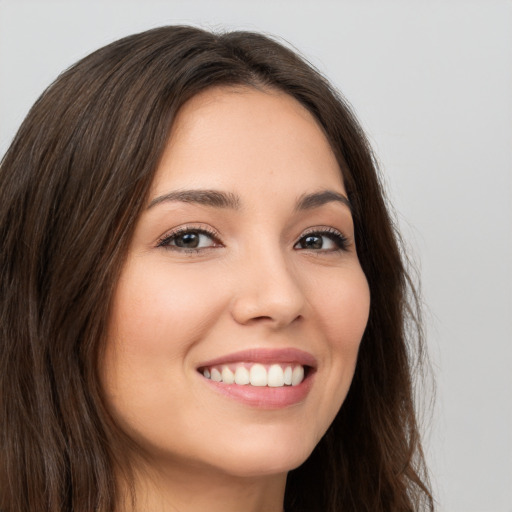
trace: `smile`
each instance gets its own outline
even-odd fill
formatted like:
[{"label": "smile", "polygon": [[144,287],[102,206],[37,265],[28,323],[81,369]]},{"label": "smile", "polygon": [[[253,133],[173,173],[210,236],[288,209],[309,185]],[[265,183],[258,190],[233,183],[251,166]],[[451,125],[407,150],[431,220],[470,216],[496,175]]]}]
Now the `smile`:
[{"label": "smile", "polygon": [[222,356],[202,363],[195,368],[205,384],[214,391],[251,407],[270,409],[282,408],[299,404],[305,400],[313,384],[318,365],[316,360],[310,353],[292,348],[284,349],[254,349],[242,351]]},{"label": "smile", "polygon": [[246,363],[241,362],[229,365],[212,366],[199,369],[204,377],[213,381],[227,384],[246,385],[258,387],[272,387],[297,386],[304,380],[305,372],[304,366],[299,364],[290,364],[276,363],[272,364]]}]

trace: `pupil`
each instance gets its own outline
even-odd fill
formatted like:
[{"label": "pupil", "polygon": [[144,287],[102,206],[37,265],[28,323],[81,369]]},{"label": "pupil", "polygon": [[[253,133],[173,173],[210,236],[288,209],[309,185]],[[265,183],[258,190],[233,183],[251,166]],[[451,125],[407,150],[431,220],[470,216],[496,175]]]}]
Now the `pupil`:
[{"label": "pupil", "polygon": [[303,242],[303,248],[312,249],[321,249],[322,247],[322,238],[319,236],[315,235],[306,236]]},{"label": "pupil", "polygon": [[199,244],[199,235],[196,233],[188,233],[180,236],[175,242],[178,247],[191,248],[196,248]]}]

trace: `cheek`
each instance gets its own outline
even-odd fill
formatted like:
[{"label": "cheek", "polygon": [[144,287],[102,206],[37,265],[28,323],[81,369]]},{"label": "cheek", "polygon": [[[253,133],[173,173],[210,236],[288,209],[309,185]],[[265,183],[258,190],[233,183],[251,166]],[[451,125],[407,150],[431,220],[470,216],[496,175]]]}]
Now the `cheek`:
[{"label": "cheek", "polygon": [[102,385],[113,412],[126,431],[138,436],[137,432],[145,432],[144,438],[153,425],[164,424],[171,430],[176,419],[165,411],[175,411],[181,400],[190,395],[188,356],[193,347],[200,342],[218,319],[223,302],[218,292],[219,287],[214,273],[197,265],[189,265],[181,271],[170,272],[171,266],[164,258],[149,265],[140,258],[133,257],[126,263],[116,289],[104,355],[100,363]]},{"label": "cheek", "polygon": [[158,409],[171,398],[167,390],[172,386],[179,395],[179,387],[185,384],[182,377],[185,373],[189,353],[217,320],[223,305],[215,282],[198,266],[191,265],[181,272],[170,272],[170,267],[165,260],[142,266],[142,257],[140,262],[135,257],[126,263],[115,294],[104,356],[100,363],[103,386],[114,408],[135,413],[140,409],[146,410],[156,403]]},{"label": "cheek", "polygon": [[339,351],[356,356],[368,320],[370,304],[370,296],[368,284],[365,275],[359,267],[345,273],[341,279],[331,279],[323,288],[324,292],[318,291],[314,294],[316,306],[315,308],[322,324],[322,329],[334,354]]},{"label": "cheek", "polygon": [[344,273],[343,279],[331,280],[324,293],[318,293],[315,297],[320,324],[319,329],[323,334],[324,344],[324,364],[331,370],[325,375],[324,390],[329,399],[325,402],[327,423],[324,428],[333,420],[343,402],[350,387],[356,366],[359,348],[368,320],[370,304],[370,295],[366,277],[360,268],[356,268],[351,271]]},{"label": "cheek", "polygon": [[221,298],[217,292],[218,286],[212,279],[212,273],[203,267],[191,265],[181,272],[171,268],[165,261],[158,261],[153,265],[145,265],[139,269],[136,262],[127,265],[118,285],[114,303],[111,325],[113,337],[123,342],[123,349],[150,353],[154,351],[164,351],[176,354],[186,349],[202,336],[200,335],[217,316],[217,312],[222,306]]},{"label": "cheek", "polygon": [[358,353],[361,341],[368,319],[370,303],[370,294],[366,278],[356,260],[335,271],[331,269],[317,271],[315,280],[308,280],[305,289],[313,322],[308,326],[310,339],[317,340],[316,346],[319,359],[319,370],[316,376],[315,395],[315,403],[313,429],[313,445],[320,440],[342,406],[351,384],[356,366]]}]

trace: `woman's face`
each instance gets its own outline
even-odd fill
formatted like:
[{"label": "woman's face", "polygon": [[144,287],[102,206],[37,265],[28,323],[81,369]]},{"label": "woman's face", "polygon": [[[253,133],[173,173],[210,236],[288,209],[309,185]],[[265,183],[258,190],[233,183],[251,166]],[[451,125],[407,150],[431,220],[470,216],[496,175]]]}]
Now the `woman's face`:
[{"label": "woman's face", "polygon": [[194,97],[179,112],[152,186],[149,201],[139,220],[115,294],[105,354],[100,366],[106,398],[120,426],[141,446],[149,460],[178,467],[187,464],[240,476],[284,473],[305,461],[336,415],[349,389],[369,309],[369,290],[356,253],[352,219],[339,167],[323,132],[305,108],[289,96],[276,91],[247,88],[215,88]]}]

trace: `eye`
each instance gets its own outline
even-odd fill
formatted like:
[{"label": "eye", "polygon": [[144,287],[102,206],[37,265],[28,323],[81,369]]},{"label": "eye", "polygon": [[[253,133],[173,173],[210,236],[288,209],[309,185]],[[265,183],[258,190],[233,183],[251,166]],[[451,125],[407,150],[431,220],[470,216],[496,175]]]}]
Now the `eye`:
[{"label": "eye", "polygon": [[195,252],[220,245],[215,234],[204,229],[192,228],[182,228],[165,235],[158,243],[157,247],[162,247],[180,251],[189,252],[187,251]]},{"label": "eye", "polygon": [[347,250],[349,243],[347,238],[340,232],[332,228],[325,230],[319,230],[308,233],[301,237],[294,247],[294,249],[298,249],[330,252],[342,250]]}]

